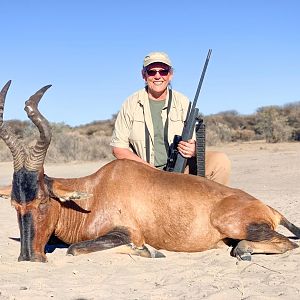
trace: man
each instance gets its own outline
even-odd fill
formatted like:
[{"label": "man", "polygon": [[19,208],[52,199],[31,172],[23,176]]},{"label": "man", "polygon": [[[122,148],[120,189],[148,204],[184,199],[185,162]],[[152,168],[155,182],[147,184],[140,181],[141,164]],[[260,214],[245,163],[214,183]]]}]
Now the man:
[{"label": "man", "polygon": [[[151,52],[144,58],[142,72],[142,77],[145,82],[145,87],[128,97],[123,104],[117,117],[111,143],[113,155],[118,159],[129,159],[141,162],[156,168],[163,169],[167,162],[168,148],[172,142],[175,134],[181,135],[189,104],[188,98],[182,94],[170,88],[170,84],[173,77],[173,69],[171,61],[167,54],[163,52]],[[206,177],[217,182],[224,184],[229,184],[230,166],[230,162],[228,158],[224,153],[218,152],[207,151],[206,156]],[[178,150],[182,156],[188,159],[194,158],[196,154],[196,146],[195,137],[187,141],[181,141],[178,146]]]}]

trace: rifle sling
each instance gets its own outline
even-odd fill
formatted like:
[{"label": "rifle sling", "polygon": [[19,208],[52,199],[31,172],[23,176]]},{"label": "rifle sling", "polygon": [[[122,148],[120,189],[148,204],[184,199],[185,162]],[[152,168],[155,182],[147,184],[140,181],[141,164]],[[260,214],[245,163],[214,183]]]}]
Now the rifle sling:
[{"label": "rifle sling", "polygon": [[165,124],[164,129],[164,142],[166,150],[167,155],[168,154],[169,148],[168,135],[169,119],[169,114],[171,106],[172,98],[172,91],[170,88],[169,92],[169,96],[167,110],[167,115]]},{"label": "rifle sling", "polygon": [[145,123],[145,138],[146,154],[146,160],[149,164],[150,162],[150,136],[148,128],[146,122]]},{"label": "rifle sling", "polygon": [[196,125],[196,149],[197,169],[197,175],[200,176],[205,177],[205,140],[206,136],[205,131],[205,125],[202,118],[200,121],[198,118],[198,121]]}]

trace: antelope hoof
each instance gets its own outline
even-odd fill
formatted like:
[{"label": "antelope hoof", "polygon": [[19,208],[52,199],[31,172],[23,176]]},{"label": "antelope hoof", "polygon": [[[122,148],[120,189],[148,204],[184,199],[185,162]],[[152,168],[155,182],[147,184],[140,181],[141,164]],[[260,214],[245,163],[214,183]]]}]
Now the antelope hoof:
[{"label": "antelope hoof", "polygon": [[246,261],[251,261],[251,253],[247,252],[245,252],[237,256],[238,261],[239,260]]},{"label": "antelope hoof", "polygon": [[123,245],[117,248],[117,253],[134,255],[149,258],[164,258],[165,256],[164,254],[154,249],[149,250],[145,245],[138,247],[136,246],[132,243],[129,244]]},{"label": "antelope hoof", "polygon": [[251,261],[251,255],[253,252],[253,250],[247,246],[247,245],[244,241],[240,241],[233,251],[233,255],[239,260],[246,261]]},{"label": "antelope hoof", "polygon": [[78,252],[77,254],[76,247],[75,245],[74,245],[70,245],[67,250],[67,253],[65,254],[72,256],[70,255],[75,256],[79,254]]},{"label": "antelope hoof", "polygon": [[166,257],[162,252],[155,250],[154,249],[153,254],[151,250],[151,257],[156,258],[165,258]]}]

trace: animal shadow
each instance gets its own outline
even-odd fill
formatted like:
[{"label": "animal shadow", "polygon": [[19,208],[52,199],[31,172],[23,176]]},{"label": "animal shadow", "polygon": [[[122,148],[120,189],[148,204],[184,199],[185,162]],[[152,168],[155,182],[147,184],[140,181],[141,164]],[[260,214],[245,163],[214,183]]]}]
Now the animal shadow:
[{"label": "animal shadow", "polygon": [[[48,242],[45,246],[45,253],[51,253],[55,251],[55,249],[68,248],[69,246],[70,245],[65,243],[55,236],[51,236]],[[14,241],[20,242],[20,238],[12,237],[10,237],[8,238]]]}]

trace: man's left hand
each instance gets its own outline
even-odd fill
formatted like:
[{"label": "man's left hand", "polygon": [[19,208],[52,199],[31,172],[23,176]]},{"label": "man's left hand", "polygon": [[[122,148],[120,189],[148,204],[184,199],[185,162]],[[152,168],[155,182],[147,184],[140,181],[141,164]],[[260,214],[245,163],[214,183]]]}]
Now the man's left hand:
[{"label": "man's left hand", "polygon": [[191,139],[186,142],[184,141],[180,141],[178,145],[178,150],[183,157],[188,158],[194,157],[196,154],[196,144],[195,140]]}]

